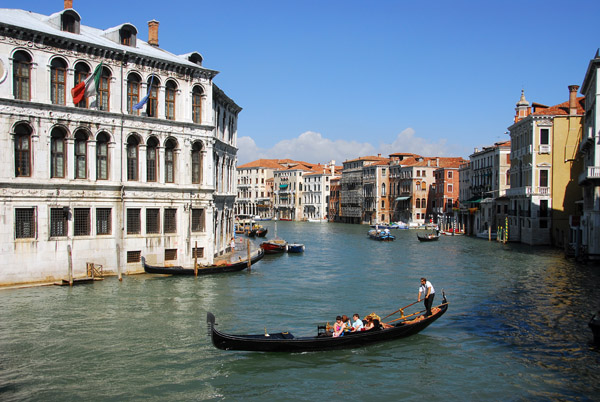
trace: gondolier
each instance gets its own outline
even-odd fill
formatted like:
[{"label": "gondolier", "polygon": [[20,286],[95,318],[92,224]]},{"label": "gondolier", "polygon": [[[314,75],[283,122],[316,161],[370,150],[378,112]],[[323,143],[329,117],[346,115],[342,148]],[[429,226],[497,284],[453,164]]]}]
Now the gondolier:
[{"label": "gondolier", "polygon": [[435,295],[435,291],[431,283],[424,278],[421,278],[421,286],[419,287],[418,300],[420,302],[422,293],[424,297],[424,305],[426,309],[425,317],[432,315],[431,309],[433,301]]}]

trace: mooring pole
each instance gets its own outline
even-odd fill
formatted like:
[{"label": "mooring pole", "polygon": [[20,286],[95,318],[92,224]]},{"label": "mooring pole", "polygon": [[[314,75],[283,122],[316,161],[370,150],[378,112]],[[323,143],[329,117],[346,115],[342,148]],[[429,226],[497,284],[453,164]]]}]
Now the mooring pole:
[{"label": "mooring pole", "polygon": [[73,275],[72,256],[72,252],[71,245],[69,245],[67,246],[68,256],[68,271],[69,285],[72,286],[73,286]]},{"label": "mooring pole", "polygon": [[196,277],[198,272],[197,265],[197,260],[198,248],[197,241],[195,241],[194,258],[194,274]]},{"label": "mooring pole", "polygon": [[120,245],[118,244],[116,245],[117,255],[117,262],[118,280],[121,281],[122,281],[121,265],[120,258],[121,260],[120,249]]},{"label": "mooring pole", "polygon": [[248,238],[247,243],[247,268],[250,272],[251,268],[251,257],[250,246],[250,242]]}]

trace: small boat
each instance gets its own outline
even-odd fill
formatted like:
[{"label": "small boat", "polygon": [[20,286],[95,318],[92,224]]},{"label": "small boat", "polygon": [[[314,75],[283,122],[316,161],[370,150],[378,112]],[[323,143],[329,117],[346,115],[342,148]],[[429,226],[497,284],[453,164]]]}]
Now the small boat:
[{"label": "small boat", "polygon": [[260,248],[267,254],[273,254],[282,253],[286,251],[287,244],[288,244],[285,240],[279,239],[276,239],[272,240],[266,241],[260,244]]},{"label": "small boat", "polygon": [[268,231],[268,229],[261,226],[257,229],[256,230],[256,236],[259,237],[265,237]]},{"label": "small boat", "polygon": [[432,241],[436,241],[439,239],[440,235],[438,234],[431,233],[429,234],[421,235],[417,234],[417,237],[419,241],[423,242]]},{"label": "small boat", "polygon": [[368,236],[372,239],[380,241],[391,241],[395,240],[395,236],[391,235],[387,229],[387,231],[385,230],[373,229],[368,231]]},{"label": "small boat", "polygon": [[300,253],[304,252],[305,248],[304,244],[299,244],[296,243],[292,244],[288,244],[287,248],[287,252],[290,253]]},{"label": "small boat", "polygon": [[492,232],[491,235],[489,234],[487,230],[476,234],[476,237],[486,239],[496,240],[497,238],[497,234],[496,232]]},{"label": "small boat", "polygon": [[432,308],[432,315],[425,317],[422,313],[412,320],[404,319],[384,329],[377,327],[367,331],[348,332],[339,337],[332,337],[330,333],[326,333],[326,326],[317,326],[317,336],[297,337],[288,332],[267,333],[266,328],[264,334],[250,335],[233,335],[222,332],[216,329],[215,316],[211,313],[207,312],[207,323],[212,342],[216,348],[224,350],[235,350],[273,352],[307,352],[342,349],[360,347],[375,343],[403,338],[419,333],[439,318],[447,311],[448,303],[444,295],[442,304]]},{"label": "small boat", "polygon": [[[198,265],[197,270],[197,275],[201,275],[222,273],[240,271],[248,267],[248,260],[242,260],[237,262],[222,264],[223,265],[215,264],[206,266]],[[184,268],[180,266],[167,267],[165,266],[154,266],[147,264],[145,258],[142,256],[142,264],[146,273],[153,274],[185,275],[195,275],[194,268]],[[262,259],[265,253],[262,249],[259,249],[256,255],[252,256],[250,261],[251,265]]]},{"label": "small boat", "polygon": [[462,231],[458,229],[449,229],[451,230],[446,230],[441,232],[445,235],[453,236],[453,235],[457,236],[460,235],[464,235],[464,231]]}]

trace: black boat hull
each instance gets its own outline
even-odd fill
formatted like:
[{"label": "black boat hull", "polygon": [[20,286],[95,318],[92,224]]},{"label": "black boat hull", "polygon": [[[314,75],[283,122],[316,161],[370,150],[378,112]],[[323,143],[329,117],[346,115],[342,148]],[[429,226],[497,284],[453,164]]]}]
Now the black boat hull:
[{"label": "black boat hull", "polygon": [[[227,265],[216,265],[205,267],[199,266],[197,270],[197,275],[202,275],[224,273],[240,271],[247,268],[248,264],[247,260],[237,262]],[[153,266],[146,263],[144,257],[142,257],[142,262],[145,272],[151,274],[185,275],[195,275],[194,268],[184,268],[180,266],[168,267]],[[264,254],[263,250],[259,249],[257,254],[251,258],[251,265],[263,258]]]},{"label": "black boat hull", "polygon": [[391,328],[348,333],[340,337],[324,336],[302,337],[297,338],[286,332],[266,335],[232,335],[221,332],[216,329],[215,318],[211,312],[207,313],[207,321],[213,345],[218,349],[227,350],[259,351],[264,352],[305,352],[331,350],[345,349],[365,346],[371,344],[403,338],[413,335],[423,330],[440,317],[447,311],[448,305],[446,302],[439,306],[439,311],[432,315],[417,322],[411,323],[400,323]]},{"label": "black boat hull", "polygon": [[436,241],[438,240],[440,236],[439,235],[435,235],[431,237],[427,236],[421,236],[417,234],[417,237],[419,241],[424,242],[432,241]]}]

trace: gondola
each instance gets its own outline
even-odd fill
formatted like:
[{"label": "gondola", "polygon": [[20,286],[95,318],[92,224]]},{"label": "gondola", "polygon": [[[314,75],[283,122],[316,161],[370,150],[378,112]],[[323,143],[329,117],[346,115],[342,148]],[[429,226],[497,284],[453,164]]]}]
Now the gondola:
[{"label": "gondola", "polygon": [[[198,266],[197,271],[197,275],[215,274],[240,271],[248,267],[248,260],[242,260],[237,262],[220,265]],[[154,266],[147,264],[144,257],[142,257],[142,262],[145,272],[151,274],[187,275],[195,275],[194,268],[184,268],[180,266],[167,267],[159,266]],[[250,261],[252,265],[264,257],[264,250],[259,249],[256,255],[252,256]]]},{"label": "gondola", "polygon": [[424,242],[433,241],[437,241],[440,237],[440,235],[438,234],[427,234],[422,236],[418,234],[417,233],[417,237],[419,241]]},{"label": "gondola", "polygon": [[268,231],[268,229],[263,227],[261,227],[256,230],[256,236],[259,237],[265,237]]},{"label": "gondola", "polygon": [[395,323],[391,328],[383,329],[376,328],[367,331],[349,332],[340,337],[333,337],[325,332],[325,326],[318,326],[316,336],[296,337],[289,332],[267,333],[256,335],[230,335],[216,329],[215,316],[211,313],[207,312],[207,322],[209,335],[215,348],[226,350],[260,351],[265,352],[305,352],[344,349],[349,348],[362,347],[370,344],[407,337],[420,332],[443,315],[447,311],[448,305],[445,295],[442,304],[432,309],[433,314],[428,317],[418,316],[413,321],[406,320]]}]

